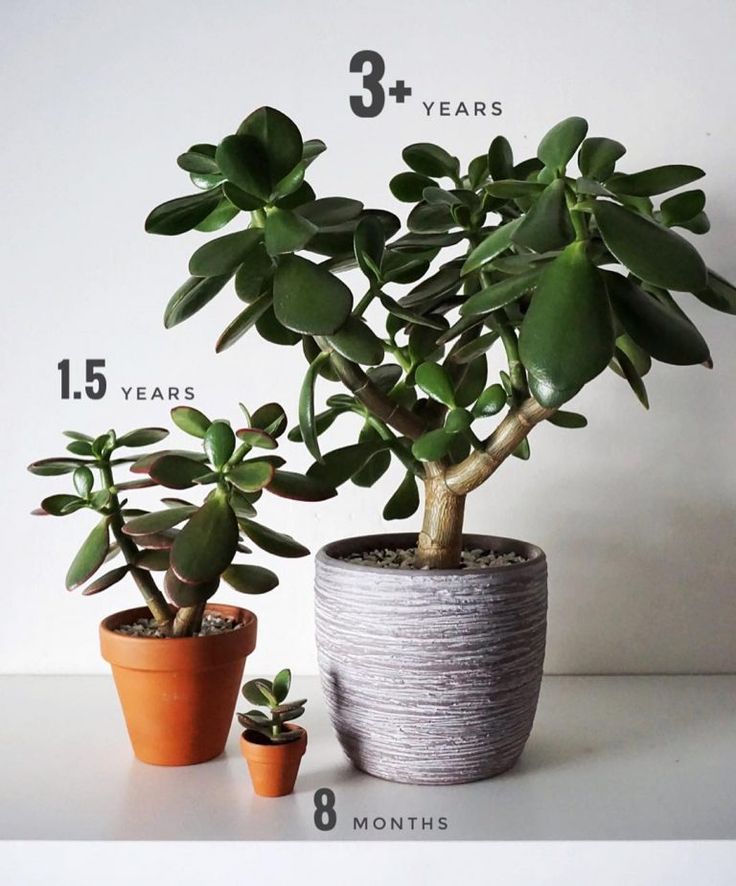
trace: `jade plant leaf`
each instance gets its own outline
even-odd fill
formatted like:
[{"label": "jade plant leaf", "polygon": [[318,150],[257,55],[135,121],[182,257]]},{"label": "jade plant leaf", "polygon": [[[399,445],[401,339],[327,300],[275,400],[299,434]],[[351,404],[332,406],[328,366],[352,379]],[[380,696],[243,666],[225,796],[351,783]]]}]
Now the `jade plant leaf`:
[{"label": "jade plant leaf", "polygon": [[338,332],[328,337],[328,341],[338,353],[358,364],[372,366],[380,365],[384,356],[384,346],[382,342],[362,319],[355,317],[349,317]]},{"label": "jade plant leaf", "polygon": [[337,197],[327,197],[314,200],[299,207],[299,214],[320,229],[329,229],[348,223],[353,223],[357,224],[357,220],[363,211],[364,207],[363,203],[349,198]]},{"label": "jade plant leaf", "polygon": [[251,420],[252,427],[263,430],[273,438],[276,439],[282,435],[286,429],[287,425],[287,419],[286,414],[282,406],[274,401],[263,405],[254,411]]},{"label": "jade plant leaf", "polygon": [[556,179],[548,185],[524,217],[521,223],[513,234],[513,241],[529,248],[538,253],[543,253],[563,247],[574,239],[575,233],[567,206],[565,192],[566,186],[563,179]]},{"label": "jade plant leaf", "polygon": [[580,429],[586,427],[588,423],[586,417],[578,413],[568,411],[558,410],[547,419],[551,424],[559,427],[569,429]]},{"label": "jade plant leaf", "polygon": [[28,467],[29,472],[39,476],[52,476],[61,475],[74,472],[78,466],[84,464],[83,459],[76,459],[62,457],[43,459],[31,463]]},{"label": "jade plant leaf", "polygon": [[389,184],[390,189],[393,195],[401,202],[414,203],[421,201],[424,189],[436,185],[436,181],[430,177],[413,172],[403,172],[393,177]]},{"label": "jade plant leaf", "polygon": [[126,535],[133,536],[150,535],[173,527],[185,521],[198,509],[194,506],[181,506],[163,511],[150,513],[128,520],[122,529]]},{"label": "jade plant leaf", "polygon": [[649,169],[634,174],[617,176],[609,182],[609,188],[615,192],[630,196],[645,197],[660,194],[688,184],[705,176],[704,170],[697,167],[685,165],[668,165]]},{"label": "jade plant leaf", "polygon": [[490,285],[470,296],[460,308],[460,315],[469,316],[486,313],[503,307],[519,298],[537,285],[541,270],[532,269]]},{"label": "jade plant leaf", "polygon": [[478,418],[493,416],[502,410],[506,405],[508,396],[502,385],[498,384],[493,384],[482,392],[475,403],[472,409],[473,415]]},{"label": "jade plant leaf", "polygon": [[291,687],[292,676],[290,669],[283,669],[277,673],[273,680],[272,687],[273,694],[279,706],[285,700]]},{"label": "jade plant leaf", "polygon": [[[242,693],[248,702],[255,705],[269,707],[269,695],[272,699],[272,682],[264,679],[255,679],[246,682],[242,689]],[[264,716],[261,712],[249,712],[248,716],[250,717],[257,714]],[[264,695],[264,688],[266,692]]]},{"label": "jade plant leaf", "polygon": [[695,189],[680,193],[664,200],[660,207],[662,222],[668,226],[677,225],[689,221],[703,211],[706,200],[705,193],[701,190]]},{"label": "jade plant leaf", "polygon": [[504,136],[499,135],[492,140],[488,152],[487,162],[489,174],[494,181],[513,178],[513,152],[510,144]]},{"label": "jade plant leaf", "polygon": [[199,438],[203,439],[211,423],[207,416],[199,410],[193,407],[182,406],[172,408],[170,415],[173,421],[177,426],[186,433]]},{"label": "jade plant leaf", "polygon": [[274,474],[274,466],[264,460],[253,460],[244,462],[231,468],[227,474],[227,480],[243,492],[255,492],[267,486],[271,481]]},{"label": "jade plant leaf", "polygon": [[[268,160],[262,147],[257,140],[246,135],[238,134],[226,136],[217,148],[216,161],[221,170],[228,180],[262,205],[268,200],[271,190],[271,181],[269,177]],[[238,201],[229,197],[237,205],[241,205]],[[231,194],[226,189],[225,194]]]},{"label": "jade plant leaf", "polygon": [[[286,176],[302,159],[304,145],[298,128],[290,118],[276,109],[266,106],[258,109],[249,115],[238,128],[238,135],[250,138],[259,146],[266,161],[266,167],[269,181],[273,187]],[[313,142],[309,150],[314,151],[316,146]]]},{"label": "jade plant leaf", "polygon": [[247,255],[261,239],[263,235],[262,231],[258,229],[249,229],[219,237],[204,244],[195,251],[189,260],[189,273],[196,277],[213,277],[232,274],[242,263]]},{"label": "jade plant leaf", "polygon": [[238,439],[252,447],[260,448],[270,450],[277,448],[277,442],[272,436],[264,431],[257,428],[242,428],[237,431],[236,435]]},{"label": "jade plant leaf", "polygon": [[614,356],[614,363],[617,363],[624,377],[627,381],[642,405],[649,410],[649,401],[647,392],[643,381],[634,364],[625,352],[617,347]]},{"label": "jade plant leaf", "polygon": [[435,363],[425,361],[417,369],[415,375],[417,385],[432,398],[452,408],[456,405],[455,391],[449,375],[443,367]]},{"label": "jade plant leaf", "polygon": [[444,457],[449,450],[453,439],[452,435],[447,432],[443,429],[436,429],[428,432],[419,437],[412,445],[412,452],[415,457],[422,461],[436,461]]},{"label": "jade plant leaf", "polygon": [[164,317],[165,328],[169,329],[188,319],[203,308],[222,290],[229,280],[229,276],[208,277],[190,277],[172,296],[165,310]]},{"label": "jade plant leaf", "polygon": [[588,130],[588,123],[584,118],[572,116],[560,122],[551,128],[542,139],[537,150],[537,155],[546,167],[555,170],[562,170],[572,158],[585,138]]},{"label": "jade plant leaf", "polygon": [[169,551],[165,549],[161,550],[150,549],[141,551],[136,558],[135,566],[151,571],[164,571],[168,570],[170,563]]},{"label": "jade plant leaf", "polygon": [[237,548],[239,532],[236,517],[225,496],[218,491],[208,498],[204,505],[194,513],[177,537],[171,550],[171,566],[175,574],[181,581],[194,584],[208,582],[218,578],[231,562]]},{"label": "jade plant leaf", "polygon": [[69,568],[66,577],[66,586],[69,591],[73,590],[88,580],[99,568],[104,562],[109,550],[109,517],[104,517],[93,529],[83,543]]},{"label": "jade plant leaf", "polygon": [[169,568],[166,572],[164,578],[164,588],[168,596],[175,605],[182,607],[195,606],[204,602],[214,595],[219,586],[219,578],[215,578],[209,581],[198,583],[186,582],[177,576],[173,569]]},{"label": "jade plant leaf", "polygon": [[683,316],[664,305],[629,279],[612,272],[604,272],[605,283],[615,311],[625,330],[638,345],[654,358],[667,363],[679,365],[693,365],[707,362],[710,358],[708,346],[699,331]]},{"label": "jade plant leaf", "polygon": [[613,174],[616,162],[626,153],[626,149],[620,142],[607,138],[591,137],[585,139],[582,144],[578,156],[578,164],[581,174],[604,182]]},{"label": "jade plant leaf", "polygon": [[249,305],[235,317],[218,338],[215,347],[216,353],[220,353],[233,345],[252,328],[272,305],[272,297],[270,293],[266,292]]},{"label": "jade plant leaf", "polygon": [[288,471],[276,470],[271,481],[267,487],[268,491],[276,495],[286,498],[303,501],[322,501],[338,495],[336,489],[328,484],[309,476]]},{"label": "jade plant leaf", "polygon": [[265,225],[265,243],[268,254],[272,256],[294,252],[302,249],[307,245],[318,229],[314,224],[291,210],[274,209],[267,215]]},{"label": "jade plant leaf", "polygon": [[371,439],[337,449],[325,454],[321,462],[316,462],[307,470],[307,476],[334,488],[343,484],[364,467],[368,460],[379,451],[388,447],[388,443],[384,441]]},{"label": "jade plant leaf", "polygon": [[692,292],[700,301],[717,310],[731,314],[736,314],[736,288],[721,276],[709,269],[706,288]]},{"label": "jade plant leaf", "polygon": [[523,322],[519,339],[520,355],[529,373],[543,383],[544,389],[538,391],[543,406],[559,407],[570,395],[605,369],[613,355],[614,341],[613,316],[602,276],[586,254],[584,242],[576,242],[567,247],[544,272]]},{"label": "jade plant leaf", "polygon": [[407,165],[415,172],[428,177],[453,177],[459,174],[459,162],[457,158],[450,155],[445,149],[430,143],[416,143],[406,147],[402,152],[402,156]]},{"label": "jade plant leaf", "polygon": [[604,242],[613,255],[639,278],[659,286],[680,291],[701,291],[707,284],[707,272],[704,262],[693,246],[678,234],[641,215],[608,201],[596,201],[594,215]]},{"label": "jade plant leaf", "polygon": [[43,515],[60,516],[64,516],[84,507],[86,507],[86,502],[82,499],[74,495],[61,493],[49,496],[43,499],[39,509],[35,513]]},{"label": "jade plant leaf", "polygon": [[163,455],[153,461],[148,470],[149,476],[158,483],[169,488],[180,489],[189,488],[194,485],[197,480],[209,472],[209,468],[200,462],[182,455]]},{"label": "jade plant leaf", "polygon": [[145,230],[149,233],[165,235],[177,235],[190,230],[200,223],[216,209],[221,199],[221,192],[218,187],[211,190],[171,200],[159,205],[150,212],[145,223]]},{"label": "jade plant leaf", "polygon": [[338,331],[347,319],[352,308],[352,294],[349,288],[333,274],[313,262],[295,255],[287,255],[280,260],[274,278],[274,311],[277,319],[287,328],[300,333],[314,335],[330,335]]},{"label": "jade plant leaf", "polygon": [[211,423],[205,434],[204,441],[204,449],[211,464],[217,469],[222,468],[232,456],[235,449],[235,435],[229,423],[222,421],[216,421]]},{"label": "jade plant leaf", "polygon": [[510,247],[514,234],[524,219],[518,218],[499,227],[485,238],[469,255],[462,267],[461,274],[466,275],[481,268]]},{"label": "jade plant leaf", "polygon": [[314,398],[316,380],[322,363],[327,359],[325,354],[320,353],[310,363],[305,374],[299,394],[298,413],[299,427],[303,441],[309,453],[319,462],[322,457],[320,451],[316,426]]},{"label": "jade plant leaf", "polygon": [[90,596],[101,592],[116,584],[124,578],[129,572],[131,567],[127,564],[111,570],[100,577],[87,586],[82,592],[82,596]]},{"label": "jade plant leaf", "polygon": [[383,512],[383,520],[395,520],[408,518],[414,514],[418,508],[420,503],[417,483],[414,474],[408,470],[404,478],[385,506]]},{"label": "jade plant leaf", "polygon": [[281,533],[246,518],[240,518],[238,522],[245,535],[249,538],[259,547],[268,553],[287,558],[295,558],[309,555],[309,550],[287,534]]},{"label": "jade plant leaf", "polygon": [[269,592],[279,584],[278,576],[272,570],[256,565],[248,565],[232,564],[223,573],[221,578],[235,590],[241,593],[252,594],[261,594]]},{"label": "jade plant leaf", "polygon": [[149,427],[131,431],[121,436],[117,441],[117,446],[136,447],[147,446],[159,442],[168,436],[168,430],[164,428],[154,427]]}]

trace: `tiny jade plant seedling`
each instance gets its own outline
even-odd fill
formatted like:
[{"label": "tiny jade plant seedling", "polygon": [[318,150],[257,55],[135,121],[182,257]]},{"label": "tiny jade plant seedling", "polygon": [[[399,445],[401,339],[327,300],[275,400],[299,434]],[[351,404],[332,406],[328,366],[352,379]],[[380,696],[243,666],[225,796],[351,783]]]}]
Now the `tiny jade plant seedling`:
[{"label": "tiny jade plant seedling", "polygon": [[[256,505],[264,489],[281,497],[317,501],[336,495],[335,489],[317,479],[281,469],[285,460],[271,453],[288,422],[280,405],[271,402],[251,414],[242,406],[247,426],[235,431],[226,420],[211,421],[196,408],[181,406],[170,411],[174,425],[201,441],[202,451],[163,450],[128,456],[121,451],[157,444],[169,434],[163,427],[142,428],[119,436],[112,430],[97,437],[67,430],[69,455],[39,460],[28,466],[32,473],[44,476],[71,474],[75,490],[45,497],[34,514],[66,516],[81,510],[93,511],[99,518],[75,557],[66,576],[66,588],[72,591],[92,579],[104,563],[121,556],[125,562],[95,579],[81,592],[85,595],[97,594],[131,575],[160,629],[171,636],[190,636],[200,629],[206,603],[222,582],[245,594],[265,594],[278,584],[277,574],[261,566],[235,562],[237,553],[250,554],[246,541],[277,557],[303,557],[310,552],[297,541],[256,521]],[[211,488],[201,506],[179,497],[162,498],[163,510],[151,512],[129,506],[127,494],[156,485],[172,489]],[[113,473],[125,465],[141,478],[120,482]],[[154,578],[155,571],[163,573],[162,590]]]},{"label": "tiny jade plant seedling", "polygon": [[[651,198],[688,186],[705,174],[695,166],[678,164],[624,172],[626,147],[614,139],[588,135],[588,123],[581,117],[566,118],[543,136],[534,157],[517,160],[507,139],[499,135],[463,169],[458,158],[434,143],[411,144],[402,153],[408,169],[393,177],[389,188],[399,201],[412,205],[405,234],[396,215],[345,197],[317,197],[304,175],[326,146],[319,140],[304,141],[298,127],[280,111],[266,107],[256,110],[218,144],[196,144],[177,159],[200,192],[156,206],[145,221],[148,232],[173,236],[194,229],[211,233],[245,214],[246,228],[204,242],[189,259],[189,277],[165,308],[165,326],[174,327],[204,307],[234,278],[235,293],[244,306],[218,339],[216,351],[231,346],[254,326],[261,337],[278,346],[301,345],[308,364],[299,395],[299,425],[289,436],[303,442],[315,460],[307,475],[335,487],[347,481],[371,487],[396,459],[406,473],[382,513],[387,520],[410,517],[419,506],[418,481],[425,485],[424,518],[417,542],[419,566],[454,568],[460,563],[465,499],[512,455],[528,460],[530,431],[544,421],[563,428],[584,428],[586,417],[561,408],[608,367],[624,379],[645,407],[649,405],[644,379],[654,363],[713,366],[708,346],[671,291],[688,294],[717,311],[736,314],[736,288],[707,267],[693,244],[675,229],[701,236],[710,228],[702,189],[679,190],[656,205]],[[325,453],[319,439],[342,414],[360,418],[358,441]],[[328,397],[324,411],[314,410],[317,379],[348,389]],[[338,274],[358,267],[364,280],[358,299]],[[497,345],[508,366],[490,381],[487,356]]]},{"label": "tiny jade plant seedling", "polygon": [[286,702],[286,698],[291,687],[291,670],[283,669],[271,680],[260,678],[249,681],[242,687],[242,693],[246,700],[252,704],[268,709],[270,716],[256,709],[237,714],[238,721],[245,729],[254,731],[267,738],[270,743],[280,744],[300,739],[299,731],[285,729],[283,724],[301,717],[304,713],[307,699]]}]

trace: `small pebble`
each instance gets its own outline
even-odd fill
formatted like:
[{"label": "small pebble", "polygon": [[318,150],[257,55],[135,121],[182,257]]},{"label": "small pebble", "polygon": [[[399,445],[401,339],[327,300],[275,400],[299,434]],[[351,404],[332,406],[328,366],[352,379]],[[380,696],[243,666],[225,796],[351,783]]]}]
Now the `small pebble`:
[{"label": "small pebble", "polygon": [[[232,618],[213,613],[206,612],[202,622],[201,630],[192,636],[208,636],[223,633],[241,628],[243,624]],[[142,617],[132,624],[119,626],[114,632],[132,636],[141,636],[153,638],[166,638],[164,634],[158,628],[155,619]]]},{"label": "small pebble", "polygon": [[[352,564],[386,568],[394,568],[407,569],[415,568],[416,558],[416,547],[395,549],[379,549],[351,554],[340,559]],[[524,562],[528,559],[513,552],[500,553],[478,548],[465,548],[461,554],[461,568],[480,568],[504,566]]]}]

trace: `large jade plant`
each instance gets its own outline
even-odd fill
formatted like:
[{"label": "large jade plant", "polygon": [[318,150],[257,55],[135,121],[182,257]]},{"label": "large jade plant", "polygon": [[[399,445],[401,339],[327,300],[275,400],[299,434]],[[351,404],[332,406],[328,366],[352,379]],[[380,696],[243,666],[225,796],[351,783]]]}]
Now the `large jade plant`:
[{"label": "large jade plant", "polygon": [[[39,460],[28,466],[32,473],[43,476],[72,475],[73,491],[56,493],[44,498],[35,514],[64,517],[83,510],[94,512],[97,521],[71,563],[65,580],[68,591],[89,583],[81,593],[88,596],[105,590],[132,576],[162,634],[187,637],[199,631],[207,601],[218,590],[221,580],[243,594],[262,594],[277,586],[278,576],[266,567],[236,562],[237,554],[251,554],[247,541],[278,557],[302,557],[310,552],[291,537],[256,522],[256,505],[263,489],[283,497],[316,501],[336,495],[335,490],[319,480],[283,470],[284,459],[271,454],[286,426],[286,416],[278,404],[267,404],[250,415],[244,408],[246,427],[234,431],[227,420],[211,421],[198,409],[182,406],[171,410],[173,423],[190,435],[201,439],[202,451],[162,450],[135,455],[123,453],[158,443],[169,434],[165,428],[141,428],[119,436],[112,430],[96,437],[73,431],[64,432],[70,440],[67,455]],[[177,490],[200,487],[208,491],[201,505],[175,496],[162,499],[163,509],[151,512],[130,506],[128,496],[138,490],[156,486]],[[126,467],[140,477],[121,481],[114,473]],[[120,558],[124,562],[95,578],[104,563]],[[153,575],[163,573],[162,589]]]},{"label": "large jade plant", "polygon": [[[396,458],[406,473],[383,511],[386,519],[408,518],[419,506],[418,481],[425,487],[424,520],[417,541],[419,562],[426,567],[457,567],[461,557],[464,498],[488,479],[509,455],[529,458],[528,434],[541,421],[572,429],[586,425],[584,416],[560,408],[608,367],[624,379],[645,407],[649,407],[643,379],[655,362],[712,366],[708,345],[670,292],[686,292],[715,309],[736,314],[736,289],[707,267],[693,245],[674,228],[702,235],[709,227],[701,189],[682,190],[655,206],[651,198],[687,186],[705,174],[689,165],[667,165],[632,173],[617,170],[627,149],[614,139],[587,136],[588,123],[580,117],[567,118],[545,134],[534,157],[517,161],[506,138],[499,136],[463,170],[458,159],[436,144],[412,144],[402,151],[409,170],[394,176],[389,188],[399,201],[412,204],[404,234],[397,216],[344,197],[317,198],[304,176],[325,146],[320,140],[304,141],[296,125],[277,109],[259,108],[218,144],[196,144],[177,159],[200,192],[163,203],[149,214],[146,230],[170,236],[194,229],[209,233],[245,218],[238,231],[210,239],[191,255],[188,279],[168,303],[164,324],[171,328],[199,311],[234,279],[235,293],[244,306],[218,339],[218,352],[232,345],[253,327],[267,341],[286,347],[300,344],[308,364],[299,395],[299,425],[289,435],[304,443],[315,460],[307,475],[327,485],[373,485]],[[320,436],[344,413],[361,419],[357,443],[327,452],[320,444]],[[498,343],[508,364],[498,379],[488,379],[487,352]],[[315,387],[319,378],[347,389],[328,397],[324,411],[315,410]],[[357,298],[339,275],[355,267],[363,274]],[[501,420],[491,429],[487,419],[499,415]]]}]

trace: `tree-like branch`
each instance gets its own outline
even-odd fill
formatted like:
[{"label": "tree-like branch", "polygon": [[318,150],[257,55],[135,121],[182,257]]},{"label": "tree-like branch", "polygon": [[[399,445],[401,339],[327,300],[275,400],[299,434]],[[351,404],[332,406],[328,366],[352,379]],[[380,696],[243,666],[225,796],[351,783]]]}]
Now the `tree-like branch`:
[{"label": "tree-like branch", "polygon": [[445,482],[448,488],[457,495],[465,495],[475,489],[488,479],[529,433],[535,425],[548,418],[556,410],[543,407],[533,398],[529,398],[518,407],[507,414],[487,441],[484,449],[471,452],[462,462],[449,468],[445,476]]},{"label": "tree-like branch", "polygon": [[321,337],[316,337],[317,344],[322,350],[330,353],[331,364],[343,383],[371,413],[402,435],[414,440],[423,434],[426,429],[422,420],[404,407],[394,402],[379,388],[375,385],[357,364],[345,358],[332,349],[327,341]]}]

